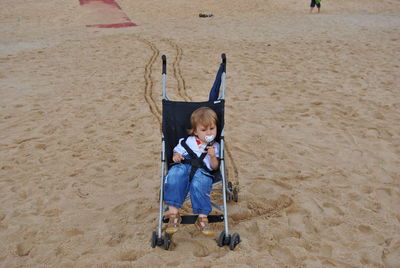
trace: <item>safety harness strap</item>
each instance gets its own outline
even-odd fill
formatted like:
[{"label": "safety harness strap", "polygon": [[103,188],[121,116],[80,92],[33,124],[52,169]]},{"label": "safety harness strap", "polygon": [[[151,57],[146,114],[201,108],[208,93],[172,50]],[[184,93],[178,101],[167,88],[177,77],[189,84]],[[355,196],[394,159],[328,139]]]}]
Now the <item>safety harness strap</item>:
[{"label": "safety harness strap", "polygon": [[199,168],[202,168],[206,170],[211,173],[213,171],[209,169],[203,161],[207,154],[207,152],[202,153],[199,158],[196,154],[195,154],[191,148],[186,144],[186,141],[188,137],[185,137],[181,142],[181,144],[188,153],[190,155],[190,159],[184,159],[183,163],[192,165],[191,166],[191,171],[189,176],[189,180],[191,181],[196,172]]}]

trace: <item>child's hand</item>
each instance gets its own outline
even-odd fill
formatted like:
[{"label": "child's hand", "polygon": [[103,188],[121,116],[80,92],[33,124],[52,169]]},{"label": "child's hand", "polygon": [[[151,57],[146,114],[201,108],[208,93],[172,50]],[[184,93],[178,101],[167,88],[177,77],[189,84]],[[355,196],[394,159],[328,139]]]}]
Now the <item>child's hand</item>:
[{"label": "child's hand", "polygon": [[212,156],[212,158],[216,156],[215,153],[215,149],[213,145],[209,146],[207,146],[207,153],[211,158]]},{"label": "child's hand", "polygon": [[215,170],[219,168],[219,159],[216,157],[215,148],[212,144],[211,146],[207,146],[207,153],[210,157],[210,161],[211,167],[214,171]]},{"label": "child's hand", "polygon": [[183,159],[184,161],[184,157],[180,154],[175,152],[173,155],[173,161],[176,163],[180,163]]}]

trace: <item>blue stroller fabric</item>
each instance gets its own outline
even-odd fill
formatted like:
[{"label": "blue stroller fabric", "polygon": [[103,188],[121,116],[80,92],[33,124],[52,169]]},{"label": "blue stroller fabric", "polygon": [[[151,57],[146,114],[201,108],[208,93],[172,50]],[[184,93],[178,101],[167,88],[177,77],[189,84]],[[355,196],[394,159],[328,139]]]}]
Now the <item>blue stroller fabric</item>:
[{"label": "blue stroller fabric", "polygon": [[221,63],[218,71],[213,85],[210,91],[209,97],[209,101],[215,101],[218,99],[219,95],[220,88],[221,84],[221,79],[224,68],[224,65]]}]

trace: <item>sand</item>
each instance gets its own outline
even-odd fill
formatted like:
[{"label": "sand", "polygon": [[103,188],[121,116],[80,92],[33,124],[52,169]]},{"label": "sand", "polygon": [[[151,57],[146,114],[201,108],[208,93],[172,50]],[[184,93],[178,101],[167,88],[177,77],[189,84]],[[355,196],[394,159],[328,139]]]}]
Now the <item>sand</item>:
[{"label": "sand", "polygon": [[[322,13],[309,15],[309,1],[221,0],[217,1],[151,0],[143,1],[117,0],[121,10],[112,12],[79,4],[79,1],[44,0],[1,1],[0,14],[0,267],[400,267],[400,7],[395,0],[322,1]],[[228,61],[226,87],[226,121],[227,163],[229,179],[240,186],[239,203],[229,202],[230,230],[241,235],[242,241],[234,251],[218,247],[214,239],[197,235],[193,225],[183,226],[175,236],[171,251],[151,247],[150,238],[157,225],[161,142],[161,55],[166,54],[168,62],[167,86],[170,99],[196,101],[206,100],[220,61],[220,53],[226,53]],[[139,25],[134,27],[103,29],[86,25],[122,23],[128,21]],[[198,13],[213,13],[213,18],[199,18]],[[218,235],[224,224],[213,224]]]}]

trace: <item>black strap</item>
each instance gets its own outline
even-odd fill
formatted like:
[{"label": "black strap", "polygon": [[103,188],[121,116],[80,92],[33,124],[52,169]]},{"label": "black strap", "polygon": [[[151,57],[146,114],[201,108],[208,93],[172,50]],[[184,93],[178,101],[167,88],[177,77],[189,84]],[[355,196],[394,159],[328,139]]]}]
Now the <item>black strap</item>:
[{"label": "black strap", "polygon": [[188,153],[190,155],[191,159],[186,159],[182,162],[191,165],[191,171],[189,177],[190,182],[193,178],[196,172],[199,168],[202,168],[206,170],[211,173],[213,171],[209,169],[208,168],[204,162],[204,158],[206,157],[207,153],[207,152],[202,153],[199,158],[196,154],[195,154],[191,148],[187,145],[186,141],[188,137],[185,137],[181,142],[181,144]]},{"label": "black strap", "polygon": [[[192,159],[196,159],[199,158],[187,144],[186,142],[189,136],[185,138],[181,141],[181,144],[188,153]],[[200,157],[200,158],[204,159],[207,153],[203,153]]]}]

